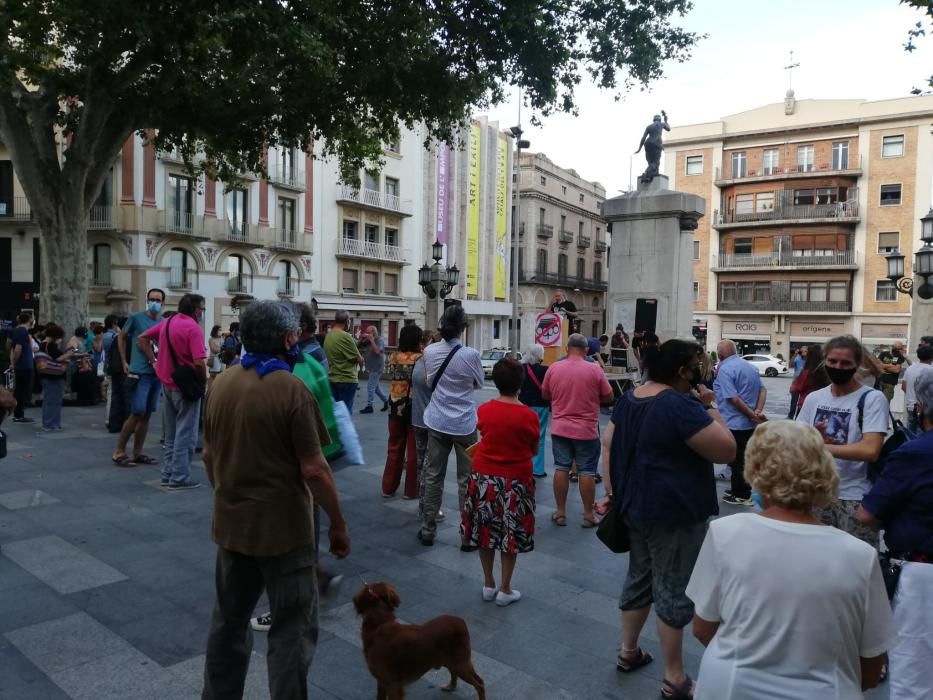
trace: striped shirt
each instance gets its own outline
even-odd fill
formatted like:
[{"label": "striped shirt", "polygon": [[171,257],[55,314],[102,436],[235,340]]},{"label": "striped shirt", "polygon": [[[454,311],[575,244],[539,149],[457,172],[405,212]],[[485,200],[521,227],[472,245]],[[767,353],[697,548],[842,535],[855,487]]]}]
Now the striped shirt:
[{"label": "striped shirt", "polygon": [[[484,375],[479,352],[473,348],[461,347],[448,364],[438,384],[424,413],[424,422],[427,427],[438,432],[454,435],[470,435],[476,430],[476,405],[473,392],[483,386]],[[428,387],[432,384],[438,371],[453,348],[460,344],[458,338],[451,341],[442,341],[426,347],[423,355],[428,375]]]}]

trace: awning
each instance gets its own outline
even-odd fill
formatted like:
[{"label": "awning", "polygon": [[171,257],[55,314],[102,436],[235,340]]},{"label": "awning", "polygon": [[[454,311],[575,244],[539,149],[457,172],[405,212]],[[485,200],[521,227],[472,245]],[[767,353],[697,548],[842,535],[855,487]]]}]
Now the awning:
[{"label": "awning", "polygon": [[771,341],[771,335],[762,335],[743,333],[732,333],[730,334],[723,334],[723,337],[733,341],[738,340],[770,341]]},{"label": "awning", "polygon": [[409,309],[407,304],[398,300],[383,300],[376,298],[357,298],[347,297],[334,300],[317,297],[319,311],[327,311],[346,310],[351,312],[382,313],[407,313]]}]

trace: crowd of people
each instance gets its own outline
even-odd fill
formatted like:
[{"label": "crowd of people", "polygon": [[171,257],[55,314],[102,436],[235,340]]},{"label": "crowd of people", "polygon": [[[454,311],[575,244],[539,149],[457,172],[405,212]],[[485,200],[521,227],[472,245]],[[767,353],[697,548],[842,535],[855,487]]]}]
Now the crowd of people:
[{"label": "crowd of people", "polygon": [[[933,593],[933,341],[925,336],[912,363],[903,345],[877,358],[849,335],[804,348],[795,356],[788,421],[765,415],[767,392],[755,368],[740,357],[732,340],[716,346],[717,366],[696,342],[640,334],[630,339],[620,325],[611,339],[569,334],[565,356],[545,366],[541,346],[527,347],[520,362],[504,357],[491,370],[498,397],[477,406],[476,391],[485,386],[480,354],[461,341],[470,319],[459,304],[445,310],[436,333],[406,324],[392,353],[374,327],[354,338],[350,313],[337,310],[333,325],[322,335],[311,307],[280,302],[252,302],[225,336],[219,326],[203,331],[204,297],[186,293],[172,312],[164,309],[165,292],[151,289],[145,310],[68,334],[52,323],[37,331],[30,316],[20,316],[10,344],[15,396],[0,391],[0,409],[21,423],[41,376],[43,428],[59,430],[65,382],[75,395],[108,396],[108,429],[121,431],[112,458],[116,466],[158,465],[166,492],[197,488],[190,466],[199,448],[214,492],[213,538],[217,544],[217,597],[207,650],[205,696],[240,696],[249,660],[248,627],[268,631],[272,697],[304,697],[317,635],[317,599],[337,579],[319,564],[320,511],[328,517],[329,552],[339,559],[350,555],[351,543],[332,468],[343,455],[341,421],[351,420],[362,368],[367,374],[365,413],[374,413],[377,396],[387,417],[382,497],[418,500],[418,541],[428,548],[437,539],[448,460],[455,454],[460,551],[478,553],[482,600],[508,607],[523,598],[514,584],[518,558],[536,547],[536,486],[552,463],[555,507],[549,526],[567,526],[571,483],[578,483],[581,527],[595,530],[611,514],[627,531],[628,565],[619,600],[622,641],[615,664],[620,672],[634,672],[655,660],[640,642],[653,607],[663,667],[660,693],[667,699],[857,697],[889,675],[892,700],[933,697],[933,625],[927,603]],[[604,372],[606,346],[610,366],[617,350],[632,351],[640,377],[617,401]],[[684,668],[683,633],[687,626],[706,648],[696,681]],[[747,511],[719,518],[715,464],[729,464],[732,480],[721,501]],[[899,383],[906,394],[904,436],[896,441],[889,389]],[[145,454],[150,417],[160,409],[164,434],[160,459]],[[253,617],[264,589],[271,609]],[[601,426],[601,407],[613,404],[609,422]]]}]

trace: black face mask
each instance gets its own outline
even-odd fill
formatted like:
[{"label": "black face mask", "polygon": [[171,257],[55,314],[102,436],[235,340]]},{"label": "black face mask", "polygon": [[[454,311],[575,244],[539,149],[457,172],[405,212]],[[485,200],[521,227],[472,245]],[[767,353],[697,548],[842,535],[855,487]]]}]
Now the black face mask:
[{"label": "black face mask", "polygon": [[700,383],[702,379],[702,375],[701,368],[697,366],[690,369],[690,375],[688,378],[689,383],[692,388],[696,388]]},{"label": "black face mask", "polygon": [[833,384],[840,385],[844,385],[851,381],[857,370],[857,368],[844,369],[838,368],[833,368],[826,366],[824,369],[828,377]]}]

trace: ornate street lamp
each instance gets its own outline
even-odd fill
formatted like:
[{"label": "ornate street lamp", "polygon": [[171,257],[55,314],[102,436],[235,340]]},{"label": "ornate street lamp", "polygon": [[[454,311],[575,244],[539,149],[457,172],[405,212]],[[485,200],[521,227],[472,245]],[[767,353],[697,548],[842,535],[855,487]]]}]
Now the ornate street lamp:
[{"label": "ornate street lamp", "polygon": [[447,297],[458,283],[460,272],[456,265],[444,268],[441,267],[440,262],[443,256],[443,244],[436,241],[431,246],[434,265],[430,266],[426,263],[418,270],[418,281],[423,291],[431,300],[439,296],[443,298]]},{"label": "ornate street lamp", "polygon": [[[921,240],[924,245],[915,254],[913,273],[920,277],[921,281],[917,287],[917,295],[923,299],[933,299],[933,285],[930,280],[933,275],[933,207],[927,215],[921,218]],[[905,277],[905,256],[896,249],[886,255],[888,278],[895,282],[897,291],[905,294],[912,295],[914,288],[914,281],[912,277]]]}]

